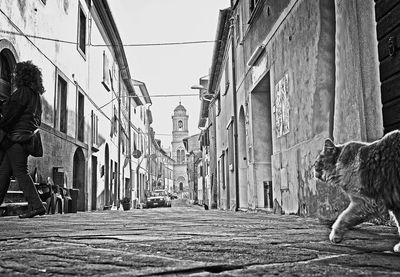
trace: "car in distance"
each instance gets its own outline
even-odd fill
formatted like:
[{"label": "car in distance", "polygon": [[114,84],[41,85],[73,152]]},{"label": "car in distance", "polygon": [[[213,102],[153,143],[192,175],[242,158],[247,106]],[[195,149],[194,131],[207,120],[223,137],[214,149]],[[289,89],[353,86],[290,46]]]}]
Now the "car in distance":
[{"label": "car in distance", "polygon": [[149,197],[147,197],[146,206],[147,208],[164,207],[171,207],[171,201],[166,191],[164,190],[155,190],[151,192]]}]

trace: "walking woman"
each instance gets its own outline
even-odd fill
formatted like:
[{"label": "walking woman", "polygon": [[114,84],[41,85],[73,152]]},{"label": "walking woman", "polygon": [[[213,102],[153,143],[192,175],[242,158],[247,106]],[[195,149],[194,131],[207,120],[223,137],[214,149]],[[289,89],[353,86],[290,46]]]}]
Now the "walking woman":
[{"label": "walking woman", "polygon": [[41,121],[42,105],[41,100],[41,96],[44,92],[42,81],[42,74],[38,67],[30,61],[17,63],[13,73],[13,86],[14,90],[8,100],[3,106],[3,116],[0,121],[0,127],[6,134],[1,143],[1,151],[3,151],[3,157],[0,164],[0,204],[2,203],[9,187],[10,177],[14,176],[18,182],[19,186],[28,202],[28,211],[19,215],[20,218],[31,218],[37,215],[45,215],[45,209],[36,189],[32,179],[28,173],[28,168],[27,163],[29,155],[38,156],[42,156],[41,140],[38,131]]}]

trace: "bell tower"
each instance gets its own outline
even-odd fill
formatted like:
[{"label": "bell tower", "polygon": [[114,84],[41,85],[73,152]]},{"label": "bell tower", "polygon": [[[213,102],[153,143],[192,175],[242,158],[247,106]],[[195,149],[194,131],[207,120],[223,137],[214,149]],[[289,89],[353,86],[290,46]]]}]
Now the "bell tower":
[{"label": "bell tower", "polygon": [[180,193],[184,193],[189,192],[186,160],[186,150],[183,143],[184,138],[188,137],[188,115],[186,114],[186,110],[180,101],[179,104],[174,110],[174,114],[172,116],[172,121],[173,125],[172,132],[172,157],[175,161],[173,170],[174,176],[174,192]]},{"label": "bell tower", "polygon": [[187,135],[188,137],[188,117],[190,117],[186,114],[186,110],[183,105],[182,106],[180,101],[179,104],[174,110],[174,115],[172,116],[173,122],[173,138],[175,138],[174,133],[178,136],[180,135],[178,134],[184,134],[186,138]]}]

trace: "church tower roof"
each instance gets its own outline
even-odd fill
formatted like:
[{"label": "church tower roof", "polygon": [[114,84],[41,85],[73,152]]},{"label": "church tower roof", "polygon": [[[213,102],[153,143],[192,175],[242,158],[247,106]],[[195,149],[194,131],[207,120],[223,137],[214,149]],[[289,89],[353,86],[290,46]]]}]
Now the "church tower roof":
[{"label": "church tower roof", "polygon": [[180,101],[179,104],[174,110],[174,114],[179,114],[177,113],[182,114],[186,114],[186,110],[185,108],[181,103]]}]

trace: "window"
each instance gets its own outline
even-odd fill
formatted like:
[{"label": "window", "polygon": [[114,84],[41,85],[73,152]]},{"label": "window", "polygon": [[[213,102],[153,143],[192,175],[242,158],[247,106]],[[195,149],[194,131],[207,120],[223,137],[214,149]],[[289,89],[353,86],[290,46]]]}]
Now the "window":
[{"label": "window", "polygon": [[[233,149],[234,147],[233,138],[234,140],[233,124],[233,120],[235,119],[232,119],[231,122],[228,127],[228,145],[229,149]],[[227,162],[230,170],[233,171],[234,169],[234,158],[233,151],[230,151],[228,156],[228,153],[227,156]]]},{"label": "window", "polygon": [[180,119],[178,122],[178,129],[181,130],[183,129],[183,123]]},{"label": "window", "polygon": [[102,83],[104,87],[105,87],[107,91],[110,91],[111,85],[111,83],[109,71],[109,60],[107,55],[105,51],[103,51],[103,78]]},{"label": "window", "polygon": [[91,131],[92,137],[92,144],[96,146],[98,146],[98,118],[96,114],[92,111],[91,116],[92,122],[91,120],[92,129],[92,133]]},{"label": "window", "polygon": [[67,82],[64,78],[59,75],[58,76],[57,82],[58,80],[57,89],[57,106],[58,110],[56,113],[56,128],[58,127],[59,130],[64,133],[67,133]]},{"label": "window", "polygon": [[114,91],[115,91],[114,86],[114,79],[112,75],[111,70],[109,70],[109,74],[110,78],[109,77],[111,85],[111,90]]},{"label": "window", "polygon": [[77,124],[78,122],[77,131],[77,139],[82,142],[84,141],[84,128],[85,124],[84,119],[84,96],[79,90],[78,92],[78,99],[77,118]]},{"label": "window", "polygon": [[222,189],[223,189],[227,188],[225,186],[225,158],[223,153],[222,155],[219,162],[220,167],[219,168],[219,173],[220,183],[222,187]]},{"label": "window", "polygon": [[214,99],[216,99],[215,101],[216,103],[217,111],[216,115],[218,116],[219,115],[221,111],[220,95],[218,92],[218,96]]},{"label": "window", "polygon": [[235,29],[237,43],[238,42],[242,39],[242,35],[241,31],[242,33],[241,24],[241,18],[239,12],[236,16]]},{"label": "window", "polygon": [[250,0],[249,5],[250,14],[252,14],[256,7],[259,1],[260,3],[260,0],[259,0]]},{"label": "window", "polygon": [[224,73],[225,77],[225,88],[224,95],[226,94],[229,88],[230,83],[229,76],[229,58],[226,60]]},{"label": "window", "polygon": [[82,8],[83,7],[79,6],[78,23],[78,49],[85,58],[86,55],[86,15],[82,9]]},{"label": "window", "polygon": [[177,163],[181,163],[180,164],[185,162],[185,151],[182,149],[178,149],[177,152]]}]

